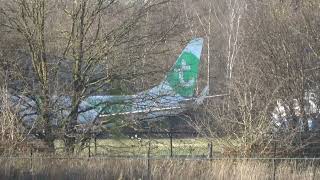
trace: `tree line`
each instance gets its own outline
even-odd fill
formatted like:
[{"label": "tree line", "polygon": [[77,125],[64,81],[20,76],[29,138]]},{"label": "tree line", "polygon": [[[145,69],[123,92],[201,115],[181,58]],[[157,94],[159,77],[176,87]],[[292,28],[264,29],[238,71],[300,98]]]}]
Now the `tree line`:
[{"label": "tree line", "polygon": [[[133,1],[111,0],[77,0],[73,1],[61,0],[15,0],[11,1],[0,1],[1,62],[0,67],[2,85],[4,90],[12,94],[22,94],[39,99],[39,122],[34,129],[43,135],[42,140],[52,149],[55,138],[51,118],[54,105],[50,97],[66,95],[72,98],[71,111],[59,129],[65,134],[64,141],[68,152],[73,152],[78,139],[75,131],[79,105],[82,99],[90,95],[103,94],[133,93],[151,87],[159,82],[187,41],[195,37],[205,37],[205,45],[202,56],[201,71],[198,87],[199,91],[207,84],[210,88],[209,94],[229,93],[223,99],[208,99],[204,106],[195,113],[192,124],[198,131],[209,137],[218,137],[225,136],[237,138],[240,143],[231,148],[240,150],[244,148],[250,153],[260,151],[265,145],[265,135],[273,129],[271,114],[279,99],[286,103],[293,114],[293,99],[297,100],[305,129],[307,132],[307,120],[310,115],[305,110],[305,92],[311,91],[318,96],[318,69],[319,37],[318,33],[319,5],[318,1],[276,0],[267,1],[249,0],[213,0],[189,0],[185,1],[171,0],[139,0]],[[11,115],[2,112],[3,118]],[[8,127],[3,120],[2,126]],[[291,126],[292,131],[296,130],[295,126]]]}]

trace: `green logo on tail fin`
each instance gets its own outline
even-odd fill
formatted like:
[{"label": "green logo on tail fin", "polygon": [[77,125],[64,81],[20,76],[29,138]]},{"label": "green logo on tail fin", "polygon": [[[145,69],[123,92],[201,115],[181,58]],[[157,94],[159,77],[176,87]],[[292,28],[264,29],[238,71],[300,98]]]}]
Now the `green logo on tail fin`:
[{"label": "green logo on tail fin", "polygon": [[199,59],[193,54],[189,52],[183,52],[172,69],[170,71],[166,79],[166,80],[176,93],[177,93],[182,96],[189,96],[189,97],[193,96],[198,76],[198,71]]}]

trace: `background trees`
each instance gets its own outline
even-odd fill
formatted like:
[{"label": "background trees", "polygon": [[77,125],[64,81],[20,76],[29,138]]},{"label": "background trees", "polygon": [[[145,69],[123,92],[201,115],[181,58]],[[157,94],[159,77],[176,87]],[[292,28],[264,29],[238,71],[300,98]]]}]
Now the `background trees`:
[{"label": "background trees", "polygon": [[[260,151],[265,142],[265,134],[272,132],[271,113],[280,98],[290,109],[291,117],[295,118],[295,102],[298,102],[299,114],[307,131],[307,119],[312,116],[308,110],[305,94],[312,91],[318,97],[319,37],[318,33],[319,3],[312,1],[278,1],[274,0],[266,2],[245,0],[241,1],[231,0],[226,1],[218,0],[182,1],[171,0],[155,1],[151,0],[143,1],[89,0],[69,1],[15,0],[9,2],[1,1],[0,31],[3,35],[1,39],[1,75],[8,85],[10,93],[25,94],[37,98],[41,114],[39,121],[38,131],[43,133],[47,143],[51,146],[54,138],[51,134],[51,113],[55,108],[49,97],[67,95],[72,97],[70,115],[58,126],[65,134],[65,141],[71,152],[77,139],[74,132],[80,101],[87,96],[98,94],[128,94],[140,91],[159,83],[163,77],[164,72],[169,69],[178,53],[189,39],[199,36],[206,38],[198,87],[199,91],[206,85],[210,85],[210,94],[229,93],[227,97],[208,100],[202,108],[197,110],[195,121],[191,121],[198,131],[210,137],[226,136],[238,139],[236,146],[239,150]],[[293,120],[290,128],[294,130],[297,126],[297,120]]]},{"label": "background trees", "polygon": [[[195,127],[201,132],[209,137],[225,136],[232,137],[230,142],[221,144],[228,149],[232,149],[244,154],[263,153],[271,139],[274,126],[271,122],[271,113],[275,108],[276,102],[281,99],[289,106],[287,119],[291,122],[290,129],[295,133],[298,129],[301,120],[304,125],[304,131],[308,131],[307,119],[314,118],[311,111],[307,93],[312,91],[316,97],[318,93],[317,83],[318,75],[317,71],[318,57],[315,49],[318,45],[312,39],[317,39],[317,36],[311,34],[316,27],[314,18],[320,16],[315,9],[318,3],[307,1],[270,1],[266,2],[254,1],[217,1],[212,2],[202,1],[191,6],[185,6],[186,17],[195,17],[191,20],[187,21],[191,32],[197,32],[207,38],[207,48],[203,57],[209,60],[209,77],[202,79],[201,86],[209,79],[211,92],[226,92],[230,95],[222,99],[212,99],[208,101],[206,106],[196,115]],[[288,142],[292,142],[296,140],[283,138]],[[290,147],[293,143],[286,143]]]}]

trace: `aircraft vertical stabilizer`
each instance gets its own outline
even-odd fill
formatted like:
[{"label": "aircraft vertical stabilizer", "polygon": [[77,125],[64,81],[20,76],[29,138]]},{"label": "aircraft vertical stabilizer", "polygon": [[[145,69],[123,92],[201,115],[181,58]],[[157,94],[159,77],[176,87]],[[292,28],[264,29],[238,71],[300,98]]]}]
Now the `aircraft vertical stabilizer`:
[{"label": "aircraft vertical stabilizer", "polygon": [[203,44],[203,38],[196,38],[189,42],[189,43],[182,52],[178,58],[173,66],[168,73],[164,81],[160,85],[153,88],[148,92],[155,95],[172,95],[176,96],[176,95],[184,97],[192,97],[194,94],[197,82],[199,70],[199,66],[201,53]]}]

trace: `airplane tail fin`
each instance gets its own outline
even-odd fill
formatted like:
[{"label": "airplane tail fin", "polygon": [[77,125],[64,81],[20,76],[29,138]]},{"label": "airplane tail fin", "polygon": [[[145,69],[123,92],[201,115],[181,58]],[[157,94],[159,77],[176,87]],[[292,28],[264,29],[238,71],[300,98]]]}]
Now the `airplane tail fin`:
[{"label": "airplane tail fin", "polygon": [[182,52],[178,58],[175,63],[166,76],[165,80],[158,86],[151,89],[151,92],[157,94],[162,94],[179,95],[183,97],[191,97],[194,95],[198,77],[199,69],[200,58],[203,44],[203,38],[197,38],[192,40],[191,40]]}]

